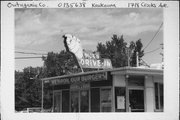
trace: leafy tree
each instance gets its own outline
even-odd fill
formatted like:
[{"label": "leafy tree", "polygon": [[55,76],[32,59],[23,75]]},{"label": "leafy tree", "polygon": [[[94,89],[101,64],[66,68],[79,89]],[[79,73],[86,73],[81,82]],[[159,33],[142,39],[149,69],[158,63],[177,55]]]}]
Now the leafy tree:
[{"label": "leafy tree", "polygon": [[51,52],[48,53],[47,57],[45,57],[43,58],[45,71],[46,77],[60,76],[62,75],[75,73],[79,71],[78,67],[77,67],[78,65],[76,59],[74,59],[74,56],[70,53],[63,50],[59,53],[55,53]]},{"label": "leafy tree", "polygon": [[23,76],[23,72],[15,71],[15,108],[16,110],[20,110],[23,109],[24,105],[25,104],[29,102],[26,100],[26,98],[24,98],[23,99],[22,94],[24,90],[24,83]]},{"label": "leafy tree", "polygon": [[[43,76],[43,68],[41,67],[31,68],[33,67],[26,67],[28,68],[24,68],[22,72],[16,71],[15,72],[15,109],[18,111],[24,109],[22,108],[35,107],[40,107],[41,105],[42,96],[41,98],[42,89],[40,77],[41,79]],[[51,100],[45,98],[44,102],[47,103]],[[48,90],[47,88],[46,91]]]},{"label": "leafy tree", "polygon": [[[49,77],[65,75],[70,74],[77,73],[81,72],[81,69],[80,69],[77,61],[74,55],[70,53],[63,50],[59,53],[57,53],[49,52],[46,58],[45,56],[43,59],[44,63],[44,67],[45,71],[44,72],[45,76],[43,77]],[[89,71],[95,70],[96,69],[84,68],[83,67],[84,72]]]},{"label": "leafy tree", "polygon": [[119,37],[117,35],[113,35],[112,39],[111,41],[107,41],[106,44],[98,43],[97,47],[97,51],[99,52],[101,57],[103,58],[107,58],[111,59],[112,63],[112,66],[115,67],[121,67],[127,65],[126,49],[126,44],[128,43],[124,42],[124,40],[123,36]]},{"label": "leafy tree", "polygon": [[113,38],[112,36],[111,41],[107,41],[105,44],[101,43],[98,43],[97,47],[97,51],[99,52],[101,57],[103,58],[107,58],[111,59],[112,63],[112,66],[116,68],[119,67],[129,66],[128,65],[128,54],[130,59],[130,64],[131,66],[135,66],[136,64],[136,52],[140,53],[139,54],[139,61],[143,55],[143,53],[142,49],[143,45],[142,46],[141,40],[136,41],[135,44],[132,40],[130,43],[130,46],[127,46],[127,44],[124,40],[123,35],[121,35],[121,37],[116,36],[118,35],[113,35]]},{"label": "leafy tree", "polygon": [[[141,61],[141,59],[144,55],[144,51],[142,50],[143,44],[141,43],[141,39],[138,40],[134,43],[135,42],[131,41],[130,45],[129,49],[130,47],[131,54],[130,52],[131,57],[130,55],[131,60],[130,61],[130,65],[134,67],[136,66],[136,61],[137,63],[136,59],[137,61],[136,57],[137,51],[138,53],[138,60]],[[141,63],[140,64],[141,66]]]}]

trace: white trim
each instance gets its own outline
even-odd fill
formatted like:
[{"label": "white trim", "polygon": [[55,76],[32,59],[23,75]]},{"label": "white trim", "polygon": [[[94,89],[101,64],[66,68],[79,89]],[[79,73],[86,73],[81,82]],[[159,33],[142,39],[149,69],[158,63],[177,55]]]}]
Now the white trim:
[{"label": "white trim", "polygon": [[161,75],[159,76],[163,75],[163,70],[161,69],[143,68],[131,67],[120,67],[122,68],[118,68],[103,70],[95,71],[80,73],[78,73],[70,75],[57,76],[55,77],[43,78],[40,80],[49,81],[53,79],[65,78],[70,77],[80,76],[83,75],[94,74],[102,72],[111,72],[112,76],[114,74],[124,74],[122,75],[129,74],[144,75],[146,74],[151,75],[151,74],[154,75],[159,75],[157,76]]}]

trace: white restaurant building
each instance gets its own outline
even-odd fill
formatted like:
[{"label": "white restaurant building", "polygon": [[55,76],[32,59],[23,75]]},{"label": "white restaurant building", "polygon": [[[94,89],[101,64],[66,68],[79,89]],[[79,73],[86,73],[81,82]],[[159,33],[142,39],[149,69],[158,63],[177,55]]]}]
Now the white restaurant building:
[{"label": "white restaurant building", "polygon": [[53,112],[158,112],[163,111],[163,96],[164,98],[163,91],[163,69],[146,68],[130,67],[124,67],[122,68],[111,69],[105,70],[101,70],[97,71],[80,73],[69,75],[60,76],[47,78],[42,79],[43,84],[47,82],[50,83],[53,89]]}]

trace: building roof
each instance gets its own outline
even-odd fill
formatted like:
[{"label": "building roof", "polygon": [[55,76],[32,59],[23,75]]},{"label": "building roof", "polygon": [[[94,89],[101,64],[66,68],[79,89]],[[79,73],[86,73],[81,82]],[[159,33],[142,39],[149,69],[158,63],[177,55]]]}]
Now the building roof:
[{"label": "building roof", "polygon": [[160,75],[158,76],[163,76],[163,70],[161,69],[144,68],[137,67],[120,67],[122,68],[117,68],[102,70],[96,71],[84,72],[68,75],[57,76],[53,77],[43,78],[40,80],[47,81],[55,79],[59,79],[71,77],[86,75],[95,73],[106,72],[111,72],[111,74],[119,74],[123,75],[122,74],[126,75],[130,74],[128,75],[151,75],[155,76]]}]

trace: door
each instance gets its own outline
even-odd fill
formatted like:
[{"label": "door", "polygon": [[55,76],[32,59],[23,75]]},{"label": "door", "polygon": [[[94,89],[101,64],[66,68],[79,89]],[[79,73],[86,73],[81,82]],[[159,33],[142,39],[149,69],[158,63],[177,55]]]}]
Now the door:
[{"label": "door", "polygon": [[61,112],[61,105],[62,97],[61,92],[55,92],[54,95],[54,112]]},{"label": "door", "polygon": [[63,90],[62,93],[62,112],[71,112],[69,111],[70,109],[70,97],[69,93],[70,95],[69,90]]},{"label": "door", "polygon": [[76,91],[71,91],[71,112],[89,112],[89,90],[78,90]]},{"label": "door", "polygon": [[79,112],[79,91],[71,91],[71,112]]},{"label": "door", "polygon": [[101,112],[111,112],[112,110],[112,106],[111,108],[112,104],[111,102],[112,100],[112,95],[111,88],[102,88],[101,91]]},{"label": "door", "polygon": [[91,95],[90,94],[91,97],[91,112],[100,112],[100,88],[91,88],[91,93],[90,91]]},{"label": "door", "polygon": [[80,112],[89,112],[89,90],[81,90],[80,93]]},{"label": "door", "polygon": [[129,90],[129,106],[130,110],[128,111],[133,112],[144,112],[144,90]]}]

